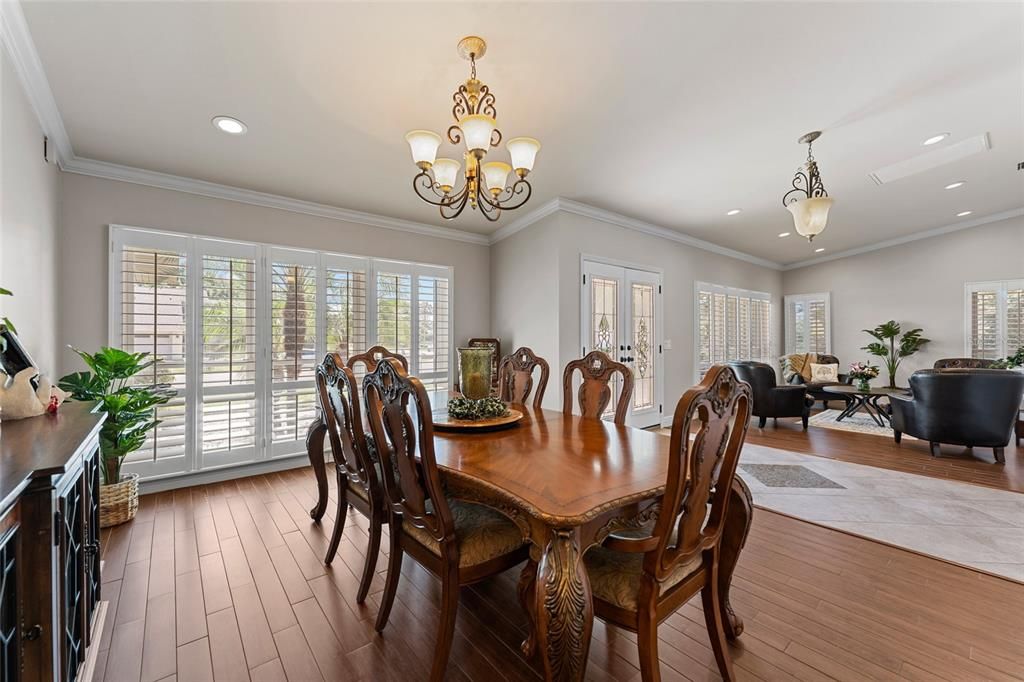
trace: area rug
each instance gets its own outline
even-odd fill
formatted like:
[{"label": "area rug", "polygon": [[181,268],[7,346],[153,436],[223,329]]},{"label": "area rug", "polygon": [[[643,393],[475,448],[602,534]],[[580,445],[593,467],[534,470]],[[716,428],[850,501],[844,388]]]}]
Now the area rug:
[{"label": "area rug", "polygon": [[1024,583],[1024,494],[835,460],[747,443],[740,456],[739,473],[750,489],[756,506],[779,513]]},{"label": "area rug", "polygon": [[[824,428],[883,436],[892,439],[893,431],[889,426],[881,427],[868,415],[861,411],[847,417],[841,422],[835,420],[841,414],[840,410],[829,409],[811,416],[809,420],[809,425]],[[917,440],[905,434],[902,438],[910,440]]]}]

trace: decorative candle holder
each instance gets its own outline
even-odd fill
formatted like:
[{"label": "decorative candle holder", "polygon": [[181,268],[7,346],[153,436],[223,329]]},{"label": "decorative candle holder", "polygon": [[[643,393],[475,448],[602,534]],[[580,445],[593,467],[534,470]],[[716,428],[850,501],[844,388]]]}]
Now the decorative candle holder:
[{"label": "decorative candle holder", "polygon": [[485,398],[490,395],[492,382],[492,360],[493,350],[489,348],[458,348],[460,371],[460,391],[467,398],[475,400]]}]

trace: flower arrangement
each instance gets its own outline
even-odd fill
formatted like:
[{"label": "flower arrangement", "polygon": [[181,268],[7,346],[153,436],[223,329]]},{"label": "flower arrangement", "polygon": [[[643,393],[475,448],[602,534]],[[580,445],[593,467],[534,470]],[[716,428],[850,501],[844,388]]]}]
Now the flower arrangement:
[{"label": "flower arrangement", "polygon": [[857,388],[864,390],[868,389],[870,380],[879,376],[879,367],[864,362],[855,362],[850,365],[848,375],[857,382]]},{"label": "flower arrangement", "polygon": [[448,403],[448,414],[455,419],[473,421],[504,416],[508,414],[508,409],[506,404],[498,398],[492,396],[479,399],[472,399],[461,397],[451,399]]}]

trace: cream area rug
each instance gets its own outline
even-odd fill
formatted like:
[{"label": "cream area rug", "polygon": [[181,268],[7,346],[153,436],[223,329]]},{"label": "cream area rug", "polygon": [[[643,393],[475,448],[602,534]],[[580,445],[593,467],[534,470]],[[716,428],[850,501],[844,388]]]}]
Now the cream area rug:
[{"label": "cream area rug", "polygon": [[756,506],[968,567],[1024,583],[1024,494],[835,460],[747,443],[742,450],[738,473],[750,487]]},{"label": "cream area rug", "polygon": [[[866,413],[859,411],[847,417],[842,422],[835,420],[841,414],[840,410],[829,409],[813,415],[809,418],[809,425],[824,428],[883,436],[893,440],[893,431],[889,426],[881,427]],[[916,440],[912,437],[904,434],[903,439]]]}]

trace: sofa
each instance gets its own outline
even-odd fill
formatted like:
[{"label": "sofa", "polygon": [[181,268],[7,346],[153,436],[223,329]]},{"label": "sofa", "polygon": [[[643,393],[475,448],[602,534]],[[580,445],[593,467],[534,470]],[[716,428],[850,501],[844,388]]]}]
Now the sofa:
[{"label": "sofa", "polygon": [[829,400],[843,400],[848,402],[847,398],[839,394],[826,392],[824,387],[834,385],[852,385],[852,378],[840,371],[837,382],[825,382],[815,381],[811,378],[810,364],[830,364],[841,365],[837,357],[827,354],[800,353],[787,355],[779,360],[783,370],[784,381],[788,384],[805,386],[809,396],[822,402],[822,408],[827,409]]},{"label": "sofa", "polygon": [[1009,442],[1014,429],[1024,392],[1024,373],[994,369],[933,369],[916,371],[909,379],[911,394],[907,396],[890,395],[891,420],[895,441],[899,443],[903,433],[929,442],[932,456],[938,456],[940,443],[974,447],[991,447],[997,463],[1005,463],[1004,449]]},{"label": "sofa", "polygon": [[786,385],[778,385],[776,372],[772,366],[765,363],[750,361],[735,361],[728,363],[738,378],[752,387],[753,402],[751,414],[759,418],[759,427],[764,428],[769,417],[776,419],[780,417],[801,417],[803,428],[807,429],[810,410],[815,400],[807,395],[806,386]]},{"label": "sofa", "polygon": [[933,365],[933,369],[985,369],[990,368],[993,362],[992,360],[976,358],[944,358],[936,361]]}]

